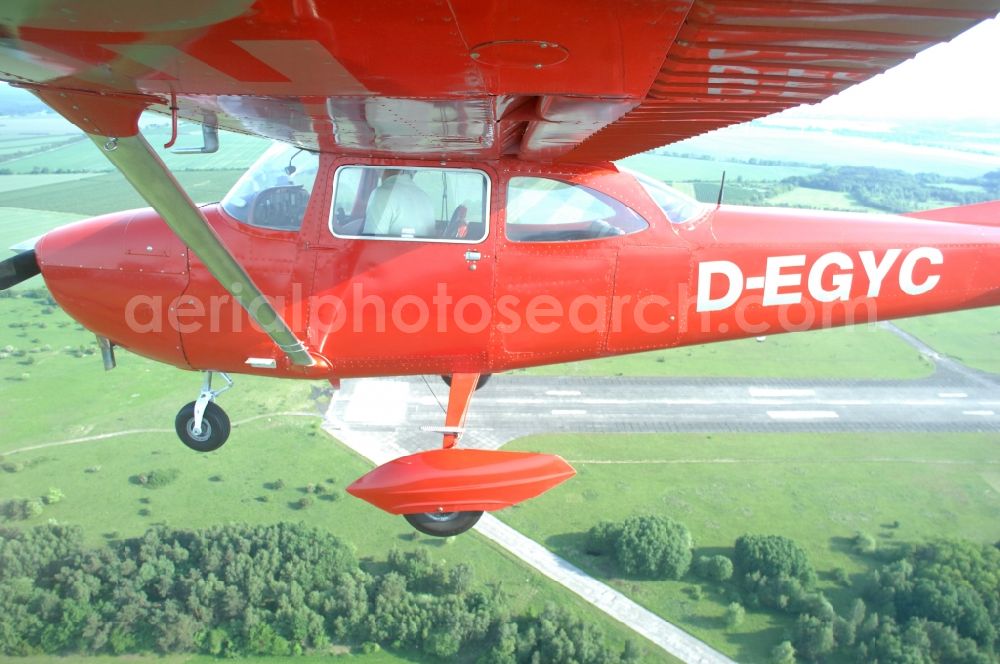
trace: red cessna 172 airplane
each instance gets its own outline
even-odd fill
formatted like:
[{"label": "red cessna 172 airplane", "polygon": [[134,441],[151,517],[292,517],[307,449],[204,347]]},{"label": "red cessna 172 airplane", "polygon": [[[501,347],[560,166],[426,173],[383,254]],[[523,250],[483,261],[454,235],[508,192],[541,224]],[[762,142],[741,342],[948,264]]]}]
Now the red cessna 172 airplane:
[{"label": "red cessna 172 airplane", "polygon": [[[826,213],[699,204],[655,180],[617,168],[612,160],[836,94],[997,13],[1000,1],[944,0],[239,0],[149,2],[142,0],[6,0],[0,8],[0,79],[30,91],[87,134],[152,207],[89,219],[48,233],[31,249],[0,263],[0,287],[6,288],[40,272],[60,307],[97,335],[108,367],[113,367],[115,346],[185,369],[206,372],[201,395],[176,416],[178,435],[194,450],[215,450],[228,438],[230,422],[217,404],[212,372],[323,380],[392,375],[441,374],[451,383],[442,446],[379,466],[351,486],[350,492],[434,535],[457,535],[483,514],[538,495],[575,472],[561,458],[545,455],[459,448],[472,393],[490,374],[517,368],[850,323],[1000,304],[1000,203],[903,216]],[[218,204],[195,205],[140,133],[139,115],[148,110],[202,123],[206,151],[217,149],[219,128],[278,140]]]}]

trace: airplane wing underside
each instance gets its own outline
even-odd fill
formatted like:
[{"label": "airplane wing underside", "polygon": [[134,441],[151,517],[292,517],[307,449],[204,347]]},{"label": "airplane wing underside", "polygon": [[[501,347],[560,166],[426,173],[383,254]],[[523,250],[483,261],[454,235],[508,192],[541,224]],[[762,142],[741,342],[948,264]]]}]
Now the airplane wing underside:
[{"label": "airplane wing underside", "polygon": [[184,118],[326,151],[393,156],[488,159],[510,154],[526,160],[595,162],[616,159],[801,104],[816,102],[885,70],[933,44],[947,40],[1000,10],[1000,0],[804,0],[800,1],[744,0],[526,0],[374,1],[270,0],[77,1],[9,0],[0,10],[0,79],[39,90],[47,100],[60,95],[134,101],[166,114],[174,104]]}]

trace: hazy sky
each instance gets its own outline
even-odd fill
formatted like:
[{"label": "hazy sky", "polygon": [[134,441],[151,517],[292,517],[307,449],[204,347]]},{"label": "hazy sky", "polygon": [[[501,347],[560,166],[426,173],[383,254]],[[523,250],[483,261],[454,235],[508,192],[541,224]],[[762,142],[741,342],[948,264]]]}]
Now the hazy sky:
[{"label": "hazy sky", "polygon": [[793,115],[856,116],[875,116],[891,118],[916,117],[949,118],[974,116],[1000,120],[1000,19],[992,19],[973,28],[950,42],[929,48],[909,61],[808,109],[797,109]]}]

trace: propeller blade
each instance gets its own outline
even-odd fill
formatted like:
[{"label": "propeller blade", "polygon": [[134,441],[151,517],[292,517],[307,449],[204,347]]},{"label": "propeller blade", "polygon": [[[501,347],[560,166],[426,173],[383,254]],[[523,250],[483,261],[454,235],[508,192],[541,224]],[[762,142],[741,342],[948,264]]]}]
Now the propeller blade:
[{"label": "propeller blade", "polygon": [[40,269],[37,262],[35,251],[31,250],[17,254],[13,257],[0,262],[0,290],[6,290],[40,273]]}]

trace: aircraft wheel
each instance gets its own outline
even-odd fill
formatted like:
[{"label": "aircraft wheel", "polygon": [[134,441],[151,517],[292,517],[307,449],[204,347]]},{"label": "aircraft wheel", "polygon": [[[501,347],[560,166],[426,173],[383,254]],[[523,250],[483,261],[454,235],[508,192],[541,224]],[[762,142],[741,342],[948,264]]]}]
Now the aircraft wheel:
[{"label": "aircraft wheel", "polygon": [[[492,374],[481,374],[477,382],[475,390],[477,391],[486,385],[490,378]],[[451,387],[451,375],[442,375],[441,377],[447,386]]]},{"label": "aircraft wheel", "polygon": [[175,429],[182,442],[191,449],[200,452],[208,452],[216,450],[224,444],[230,435],[230,421],[224,410],[213,402],[207,404],[203,416],[201,433],[196,435],[193,431],[194,427],[194,414],[195,402],[190,402],[181,409],[175,419]]},{"label": "aircraft wheel", "polygon": [[417,530],[427,535],[439,537],[447,537],[461,534],[474,526],[482,515],[483,511],[462,511],[460,512],[404,514],[405,519]]}]

